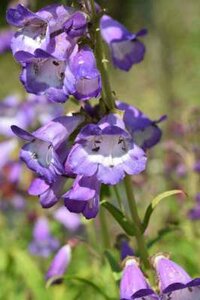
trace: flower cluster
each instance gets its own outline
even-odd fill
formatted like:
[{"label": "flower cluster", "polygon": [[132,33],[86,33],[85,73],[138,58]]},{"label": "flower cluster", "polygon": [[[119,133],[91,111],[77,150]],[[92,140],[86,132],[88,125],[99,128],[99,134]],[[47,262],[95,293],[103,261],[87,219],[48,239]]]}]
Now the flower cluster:
[{"label": "flower cluster", "polygon": [[[145,170],[147,158],[145,151],[159,142],[162,133],[157,124],[166,117],[162,117],[157,121],[153,121],[136,108],[119,101],[114,101],[115,111],[108,110],[102,113],[99,105],[93,106],[88,102],[84,102],[80,111],[73,114],[59,116],[45,123],[38,129],[31,132],[27,131],[27,126],[22,122],[11,126],[13,133],[26,142],[20,152],[20,157],[25,163],[37,176],[32,182],[29,188],[29,195],[39,196],[42,207],[49,208],[56,204],[60,198],[64,199],[65,206],[73,213],[81,213],[88,219],[95,217],[98,213],[101,184],[116,185],[128,174],[133,175],[138,174]],[[11,47],[14,57],[22,66],[21,80],[28,92],[39,95],[45,95],[53,102],[65,102],[70,96],[83,101],[99,96],[101,91],[101,76],[96,63],[94,52],[98,45],[94,45],[93,32],[90,28],[92,21],[90,4],[85,10],[79,10],[61,5],[53,5],[45,7],[34,13],[20,4],[15,8],[10,8],[7,13],[7,19],[10,24],[19,28],[12,39]],[[111,53],[113,64],[120,69],[127,71],[135,64],[140,62],[144,58],[145,48],[139,38],[146,34],[146,30],[142,30],[136,34],[130,33],[124,26],[107,15],[103,15],[100,7],[96,5],[96,12],[99,19],[99,27],[102,37],[108,45]],[[68,179],[72,179],[73,183],[71,188],[66,189]]]}]

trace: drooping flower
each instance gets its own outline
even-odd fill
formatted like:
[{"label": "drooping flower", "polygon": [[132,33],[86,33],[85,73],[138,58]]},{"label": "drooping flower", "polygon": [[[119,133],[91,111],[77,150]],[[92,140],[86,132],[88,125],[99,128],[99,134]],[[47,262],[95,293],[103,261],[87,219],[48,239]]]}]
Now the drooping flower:
[{"label": "drooping flower", "polygon": [[57,59],[52,55],[42,50],[37,49],[34,54],[26,55],[22,54],[20,59],[23,63],[23,69],[20,77],[21,81],[28,92],[38,95],[46,95],[51,101],[58,102],[65,102],[68,98],[69,94],[64,88],[64,83],[66,63],[66,59]]},{"label": "drooping flower", "polygon": [[40,49],[47,50],[52,35],[55,36],[55,32],[61,33],[64,29],[64,24],[69,18],[74,11],[74,10],[68,7],[61,5],[50,5],[43,8],[35,13],[32,12],[21,4],[18,4],[16,8],[10,8],[7,12],[7,19],[8,23],[19,28],[12,40],[11,49],[12,47],[13,54],[16,58],[18,60],[21,56],[20,52],[30,54],[34,54],[35,49]]},{"label": "drooping flower", "polygon": [[112,185],[116,184],[123,179],[126,173],[130,175],[138,174],[144,170],[146,165],[146,156],[142,149],[135,145],[129,133],[120,127],[123,122],[113,114],[111,114],[99,122],[99,124],[89,124],[84,127],[77,136],[75,143],[70,152],[67,159],[66,165],[70,165],[72,170],[76,174],[88,177],[95,175],[98,181],[105,184],[110,184]]},{"label": "drooping flower", "polygon": [[157,144],[160,140],[162,135],[162,131],[160,129],[157,125],[160,122],[166,119],[166,115],[161,116],[158,120],[154,121],[150,120],[147,116],[138,109],[125,103],[118,101],[117,102],[117,108],[124,111],[124,115],[123,119],[127,129],[133,138],[134,142],[143,149],[145,150],[152,147]]},{"label": "drooping flower", "polygon": [[96,63],[95,57],[92,51],[88,46],[85,46],[78,51],[76,49],[69,58],[69,62],[66,67],[65,74],[64,85],[67,93],[74,96],[79,100],[87,100],[93,97],[98,97],[100,93],[101,89],[101,80],[100,73],[97,68]]},{"label": "drooping flower", "polygon": [[141,300],[145,299],[146,300],[159,300],[159,298],[151,288],[147,282],[147,281],[139,267],[137,260],[133,257],[132,258],[128,258],[125,263],[125,266],[123,270],[122,278],[120,284],[120,300],[132,300],[136,299]]},{"label": "drooping flower", "polygon": [[145,35],[148,32],[144,29],[135,34],[129,32],[123,25],[107,15],[103,15],[100,21],[100,26],[101,34],[103,38],[110,48],[112,59],[114,66],[120,69],[125,71],[129,71],[132,66],[142,61],[145,53],[145,46],[140,42],[139,38]]},{"label": "drooping flower", "polygon": [[159,281],[161,295],[161,299],[165,300],[169,299],[174,300],[200,300],[200,278],[192,279],[181,266],[180,266],[163,255],[159,255],[154,258],[154,264],[157,274]]},{"label": "drooping flower", "polygon": [[61,247],[55,256],[46,274],[46,281],[50,282],[50,284],[60,283],[62,280],[62,278],[71,260],[71,248],[70,244],[66,244],[65,246]]},{"label": "drooping flower", "polygon": [[97,179],[96,176],[87,177],[83,176],[77,176],[72,187],[68,192],[63,195],[65,203],[65,205],[70,212],[77,213],[81,213],[88,219],[95,218],[99,210],[100,184]]},{"label": "drooping flower", "polygon": [[75,213],[70,212],[66,207],[62,206],[63,207],[59,207],[53,214],[54,218],[63,225],[71,232],[74,232],[80,228],[81,224],[81,220],[79,215]]},{"label": "drooping flower", "polygon": [[58,249],[59,245],[59,241],[51,236],[49,229],[49,225],[48,220],[44,217],[39,217],[34,226],[33,233],[33,239],[32,241],[29,245],[29,250],[31,254],[38,256],[47,257],[53,252]]},{"label": "drooping flower", "polygon": [[50,183],[54,182],[57,176],[64,174],[64,171],[62,163],[66,159],[67,151],[67,140],[70,135],[83,120],[82,116],[63,116],[54,119],[48,123],[32,133],[32,134],[16,126],[12,126],[13,132],[19,137],[29,142],[22,147],[20,154],[21,158],[31,170],[35,171],[39,176],[43,177],[46,181]]},{"label": "drooping flower", "polygon": [[33,180],[29,188],[28,193],[33,196],[38,196],[40,200],[40,203],[43,208],[49,208],[55,205],[59,200],[64,192],[64,186],[66,182],[67,178],[64,176],[56,176],[54,181],[53,183],[49,183],[45,181],[45,180],[41,178],[37,178]]}]

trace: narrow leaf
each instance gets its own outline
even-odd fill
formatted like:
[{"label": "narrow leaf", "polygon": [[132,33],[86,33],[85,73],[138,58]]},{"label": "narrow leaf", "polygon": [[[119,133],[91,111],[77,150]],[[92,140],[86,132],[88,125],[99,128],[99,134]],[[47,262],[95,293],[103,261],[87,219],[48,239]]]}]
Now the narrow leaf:
[{"label": "narrow leaf", "polygon": [[144,218],[142,228],[143,226],[143,232],[147,229],[150,219],[151,216],[155,208],[160,202],[162,200],[173,195],[179,194],[183,194],[185,193],[181,190],[171,190],[162,193],[155,197],[147,208]]},{"label": "narrow leaf", "polygon": [[73,280],[81,282],[91,287],[97,292],[103,296],[106,300],[111,300],[111,298],[105,294],[105,293],[97,284],[93,282],[88,279],[83,278],[76,276],[72,277],[74,276],[67,276],[64,278],[68,281]]},{"label": "narrow leaf", "polygon": [[108,202],[105,200],[104,199],[101,203],[102,206],[108,210],[110,214],[111,214],[121,227],[128,235],[133,236],[135,235],[135,231],[134,224],[128,220],[124,214],[117,208],[109,202]]}]

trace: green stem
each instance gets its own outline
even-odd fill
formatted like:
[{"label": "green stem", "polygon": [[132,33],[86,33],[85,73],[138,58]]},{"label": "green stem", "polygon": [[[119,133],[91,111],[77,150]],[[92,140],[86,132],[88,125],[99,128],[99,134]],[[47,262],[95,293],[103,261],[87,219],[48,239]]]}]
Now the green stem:
[{"label": "green stem", "polygon": [[99,70],[101,74],[102,86],[102,96],[103,100],[107,107],[109,111],[111,111],[115,109],[115,103],[110,83],[107,67],[108,60],[107,60],[105,52],[103,40],[102,41],[99,25],[99,18],[97,17],[95,7],[94,0],[90,0],[92,10],[94,26],[95,48],[95,56],[97,61],[97,65]]},{"label": "green stem", "polygon": [[116,184],[115,186],[114,184],[113,189],[115,194],[119,207],[122,212],[124,212],[124,208],[123,207],[121,198]]},{"label": "green stem", "polygon": [[137,207],[133,191],[133,186],[131,178],[132,177],[127,175],[124,180],[125,187],[127,196],[128,203],[130,210],[132,219],[135,226],[135,229],[136,233],[135,234],[138,246],[138,249],[140,254],[141,260],[146,268],[149,269],[150,267],[150,265],[148,257],[148,253],[144,238],[142,231],[142,227],[140,218],[138,214]]},{"label": "green stem", "polygon": [[110,238],[108,230],[107,222],[105,212],[103,208],[101,206],[99,214],[100,225],[101,227],[102,238],[104,246],[104,248],[109,249],[111,245],[110,244]]}]

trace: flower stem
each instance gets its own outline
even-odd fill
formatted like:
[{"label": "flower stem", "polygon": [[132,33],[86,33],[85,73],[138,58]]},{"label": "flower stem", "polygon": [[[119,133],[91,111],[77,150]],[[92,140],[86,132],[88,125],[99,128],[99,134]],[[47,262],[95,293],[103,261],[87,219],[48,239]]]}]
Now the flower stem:
[{"label": "flower stem", "polygon": [[141,227],[142,227],[140,218],[139,217],[136,204],[134,195],[133,191],[133,187],[131,179],[131,178],[132,177],[127,175],[124,180],[125,187],[127,196],[128,203],[130,210],[132,219],[135,226],[135,236],[137,241],[139,253],[140,253],[141,260],[146,268],[149,269],[150,267],[150,265],[148,257],[148,253],[144,238]]},{"label": "flower stem", "polygon": [[110,238],[108,230],[107,222],[105,212],[103,208],[101,206],[99,214],[100,225],[101,227],[102,238],[105,250],[106,249],[110,248]]},{"label": "flower stem", "polygon": [[103,40],[102,41],[99,25],[99,19],[96,13],[94,0],[90,0],[92,10],[94,26],[95,49],[95,54],[98,68],[101,74],[102,86],[102,96],[103,100],[107,107],[109,111],[111,111],[115,109],[115,103],[110,83],[107,67],[108,60],[107,60],[105,52]]}]

